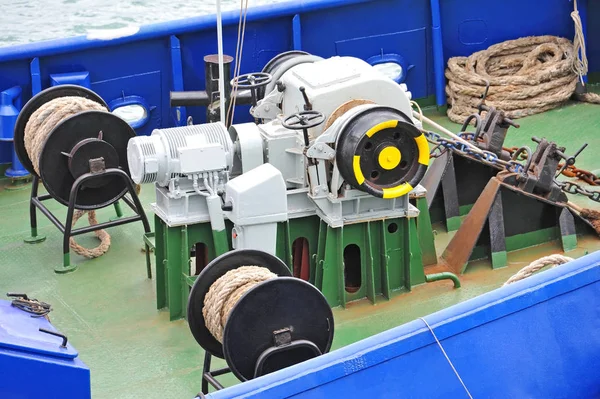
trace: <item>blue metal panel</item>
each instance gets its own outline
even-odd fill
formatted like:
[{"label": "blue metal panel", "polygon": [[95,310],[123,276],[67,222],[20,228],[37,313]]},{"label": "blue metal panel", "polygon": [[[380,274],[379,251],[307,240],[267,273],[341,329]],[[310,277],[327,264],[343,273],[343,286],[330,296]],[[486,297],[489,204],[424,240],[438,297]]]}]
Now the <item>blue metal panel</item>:
[{"label": "blue metal panel", "polygon": [[600,71],[600,23],[597,22],[600,21],[600,2],[591,0],[587,2],[587,30],[586,34],[587,42],[587,52],[589,64],[589,68],[591,72],[596,72]]},{"label": "blue metal panel", "polygon": [[55,86],[63,84],[73,84],[85,87],[90,89],[90,75],[88,71],[82,71],[80,72],[72,72],[68,73],[54,74],[50,75],[50,85]]},{"label": "blue metal panel", "polygon": [[350,5],[337,9],[333,12],[313,12],[302,15],[302,38],[303,50],[325,57],[338,55],[359,57],[365,60],[383,53],[398,54],[405,58],[408,64],[415,66],[407,74],[406,82],[415,98],[422,98],[432,94],[431,85],[432,60],[430,54],[430,14],[428,1],[398,0],[387,0]]},{"label": "blue metal panel", "polygon": [[556,35],[572,39],[574,35],[574,25],[570,15],[573,10],[573,3],[567,0],[544,0],[542,7],[539,0],[510,0],[486,2],[484,7],[480,0],[446,0],[440,2],[444,48],[444,54],[447,59],[454,56],[466,56],[500,42],[527,36],[542,35]]},{"label": "blue metal panel", "polygon": [[104,100],[110,103],[117,99],[125,97],[136,96],[143,98],[151,110],[149,121],[141,127],[136,130],[137,134],[148,135],[155,128],[162,126],[163,122],[168,120],[170,111],[168,94],[170,90],[170,59],[168,55],[169,39],[148,41],[134,44],[129,44],[112,48],[100,48],[76,53],[44,58],[41,67],[42,84],[44,88],[48,86],[50,74],[85,71],[90,71],[91,89],[98,93]]},{"label": "blue metal panel", "polygon": [[10,301],[0,300],[0,398],[91,398],[90,379],[90,372],[87,366],[79,360],[77,351],[68,343],[65,348],[61,347],[62,338],[40,332],[40,328],[56,332],[55,328],[44,318],[32,318],[30,314],[11,306]]},{"label": "blue metal panel", "polygon": [[[522,398],[526,397],[557,398],[571,397],[590,398],[600,397],[600,382],[597,372],[600,364],[600,251],[436,313],[426,318],[473,397]],[[423,320],[417,320],[298,365],[209,395],[211,399],[241,397],[280,398],[385,397],[455,398],[468,396]]]},{"label": "blue metal panel", "polygon": [[11,88],[0,92],[0,143],[10,149],[11,155],[12,166],[6,170],[5,175],[10,178],[19,178],[29,175],[19,160],[14,149],[14,127],[21,108],[21,100],[22,88],[19,86],[14,86]]}]

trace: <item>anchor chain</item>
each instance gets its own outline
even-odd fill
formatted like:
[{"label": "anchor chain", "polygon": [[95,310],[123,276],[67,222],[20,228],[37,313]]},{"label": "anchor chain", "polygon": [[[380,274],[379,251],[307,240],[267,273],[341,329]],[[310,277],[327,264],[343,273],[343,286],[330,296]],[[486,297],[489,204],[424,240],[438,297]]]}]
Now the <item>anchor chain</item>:
[{"label": "anchor chain", "polygon": [[[456,140],[449,138],[443,138],[437,133],[429,131],[425,131],[424,133],[428,141],[436,146],[431,153],[438,152],[429,156],[435,158],[440,156],[449,149],[460,154],[469,156],[475,158],[488,165],[493,166],[499,165],[504,168],[513,173],[525,173],[525,169],[523,165],[515,160],[506,161],[501,159],[494,153],[489,151],[481,150],[478,153],[468,146]],[[462,139],[467,141],[471,141],[475,138],[473,133],[466,133],[464,132],[457,135]],[[445,149],[440,150],[441,146]]]},{"label": "anchor chain", "polygon": [[[521,152],[517,158],[507,161],[501,159],[495,154],[491,152],[483,150],[475,151],[463,143],[451,138],[444,138],[440,135],[434,132],[428,131],[422,131],[429,142],[435,146],[432,150],[430,156],[432,158],[437,158],[449,150],[464,155],[474,158],[489,166],[500,167],[507,170],[512,173],[519,173],[526,174],[526,167],[520,162],[527,161],[527,156],[526,152]],[[556,184],[566,193],[577,195],[583,195],[593,201],[600,203],[600,192],[596,191],[591,191],[573,182],[560,182],[555,180]],[[600,186],[600,179],[590,172],[570,165],[562,171],[562,175],[569,177],[576,177],[585,182],[593,186]],[[474,133],[462,132],[457,135],[462,139],[468,141],[473,141],[475,136]],[[517,146],[510,148],[503,148],[514,158],[514,154],[520,149]],[[563,168],[564,164],[559,164],[557,170]]]},{"label": "anchor chain", "polygon": [[[562,171],[562,175],[571,178],[575,177],[592,186],[600,186],[600,179],[596,175],[589,171],[575,167],[574,165],[569,165]],[[511,147],[509,148],[503,147],[503,149],[512,155],[518,150],[518,147]],[[564,168],[564,163],[558,164],[557,170]],[[524,156],[520,159],[525,160],[528,158]]]}]

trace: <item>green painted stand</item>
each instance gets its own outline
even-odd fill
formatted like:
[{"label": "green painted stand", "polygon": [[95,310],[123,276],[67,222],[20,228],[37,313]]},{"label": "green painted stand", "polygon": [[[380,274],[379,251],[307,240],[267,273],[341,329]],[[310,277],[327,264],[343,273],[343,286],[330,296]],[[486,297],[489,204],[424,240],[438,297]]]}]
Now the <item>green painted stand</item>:
[{"label": "green painted stand", "polygon": [[334,229],[322,222],[319,234],[319,246],[315,279],[315,285],[321,290],[331,306],[346,306],[348,302],[367,297],[374,305],[378,296],[388,300],[396,293],[409,291],[413,285],[424,283],[425,279],[415,219],[400,218],[354,224]]},{"label": "green painted stand", "polygon": [[433,231],[431,219],[427,203],[427,200],[425,196],[421,196],[414,199],[416,207],[417,207],[420,213],[416,221],[418,237],[422,254],[423,262],[424,266],[435,264],[437,263],[437,255],[435,245],[435,239]]},{"label": "green painted stand", "polygon": [[[330,227],[316,216],[288,220],[278,225],[276,249],[276,255],[293,270],[293,265],[299,263],[294,254],[295,243],[301,240],[308,246],[310,271],[308,280],[321,290],[332,307],[345,306],[349,302],[367,297],[374,304],[378,298],[389,299],[397,293],[410,291],[411,286],[426,283],[416,218],[400,218],[353,224],[338,228]],[[231,223],[226,221],[226,230],[215,235],[209,223],[172,227],[167,226],[159,217],[155,216],[155,233],[144,236],[145,243],[154,249],[156,264],[156,292],[158,309],[168,308],[170,319],[174,320],[186,317],[186,308],[190,288],[200,270],[192,271],[191,262],[191,248],[196,245],[196,256],[204,256],[200,268],[217,256],[231,249]],[[203,248],[204,253],[199,253],[198,248]]]},{"label": "green painted stand", "polygon": [[[191,271],[191,250],[194,245],[198,248],[202,245],[206,248],[208,260],[211,260],[228,250],[231,244],[224,245],[231,230],[230,225],[215,242],[210,223],[203,223],[184,226],[169,227],[159,217],[155,216],[154,250],[156,262],[156,296],[158,309],[169,308],[170,321],[186,317],[186,306],[190,288],[194,281],[197,274]],[[145,240],[147,244],[152,244],[152,237],[146,235]]]},{"label": "green painted stand", "polygon": [[32,227],[31,230],[31,236],[24,239],[24,242],[29,244],[33,244],[40,243],[46,240],[46,236],[40,235],[38,235],[37,228]]},{"label": "green painted stand", "polygon": [[59,274],[64,274],[72,272],[76,270],[77,269],[77,265],[75,265],[71,264],[70,253],[66,253],[65,255],[64,253],[63,265],[59,265],[55,266],[54,271]]},{"label": "green painted stand", "polygon": [[114,203],[114,207],[116,215],[116,216],[110,219],[110,221],[121,219],[123,217],[123,213],[121,205],[119,201],[118,201]]}]

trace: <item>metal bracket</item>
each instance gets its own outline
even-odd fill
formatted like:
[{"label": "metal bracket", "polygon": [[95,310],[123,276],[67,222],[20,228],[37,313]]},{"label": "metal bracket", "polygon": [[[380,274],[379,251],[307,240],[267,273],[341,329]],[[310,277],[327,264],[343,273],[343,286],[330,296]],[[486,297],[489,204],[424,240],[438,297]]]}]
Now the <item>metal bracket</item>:
[{"label": "metal bracket", "polygon": [[328,145],[323,143],[315,143],[307,150],[306,155],[311,158],[328,160],[331,161],[335,159],[336,154],[334,150]]},{"label": "metal bracket", "polygon": [[262,119],[273,120],[283,112],[279,106],[283,98],[283,93],[277,89],[275,89],[265,96],[264,98],[257,102],[257,105],[251,108],[250,112],[253,117],[258,119]]},{"label": "metal bracket", "polygon": [[101,173],[105,171],[105,162],[103,157],[99,157],[101,158],[97,158],[91,159],[89,160],[90,172],[90,173],[95,174]]},{"label": "metal bracket", "polygon": [[291,328],[287,327],[273,332],[273,335],[274,345],[278,347],[281,346],[291,343],[292,339],[292,334],[291,336],[292,331]]}]

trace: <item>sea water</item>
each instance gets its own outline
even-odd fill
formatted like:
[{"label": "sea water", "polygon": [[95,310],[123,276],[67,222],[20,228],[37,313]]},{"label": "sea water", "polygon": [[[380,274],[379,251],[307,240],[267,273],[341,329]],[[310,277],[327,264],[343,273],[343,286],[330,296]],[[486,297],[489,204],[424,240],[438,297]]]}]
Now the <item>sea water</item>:
[{"label": "sea water", "polygon": [[[169,21],[216,13],[216,0],[0,0],[0,47],[74,36],[104,34],[111,30],[135,32],[140,25]],[[240,10],[241,0],[221,0],[222,11]],[[284,0],[248,0],[248,7],[286,1]]]}]

